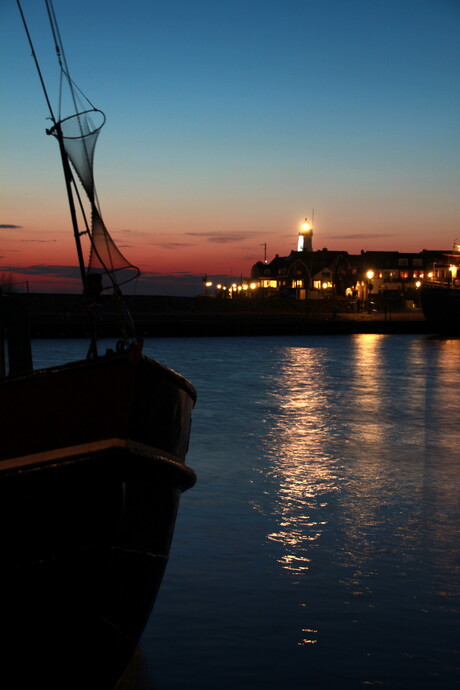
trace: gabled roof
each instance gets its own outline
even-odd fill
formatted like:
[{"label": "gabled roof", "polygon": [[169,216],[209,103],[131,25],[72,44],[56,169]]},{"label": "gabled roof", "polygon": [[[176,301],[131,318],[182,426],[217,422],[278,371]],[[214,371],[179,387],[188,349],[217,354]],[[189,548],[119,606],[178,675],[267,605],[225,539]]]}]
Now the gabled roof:
[{"label": "gabled roof", "polygon": [[348,261],[349,257],[348,253],[343,251],[331,251],[324,249],[313,252],[305,251],[291,251],[290,255],[282,257],[276,255],[272,261],[266,263],[258,262],[252,267],[252,276],[259,276],[268,275],[268,270],[273,277],[277,276],[281,273],[288,275],[296,264],[300,264],[304,266],[306,270],[310,275],[314,275],[327,268],[333,271],[335,270],[340,260],[344,259]]}]

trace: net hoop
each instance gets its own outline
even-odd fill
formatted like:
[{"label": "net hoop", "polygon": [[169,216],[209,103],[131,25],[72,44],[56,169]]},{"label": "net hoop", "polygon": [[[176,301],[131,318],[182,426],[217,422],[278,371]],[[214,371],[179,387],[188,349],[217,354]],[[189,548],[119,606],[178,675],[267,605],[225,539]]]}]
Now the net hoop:
[{"label": "net hoop", "polygon": [[[64,139],[82,139],[99,133],[106,121],[106,117],[102,110],[94,108],[71,115],[56,123],[53,127],[48,130],[48,134],[58,137],[58,126]],[[100,121],[96,126],[89,115],[96,115]]]}]

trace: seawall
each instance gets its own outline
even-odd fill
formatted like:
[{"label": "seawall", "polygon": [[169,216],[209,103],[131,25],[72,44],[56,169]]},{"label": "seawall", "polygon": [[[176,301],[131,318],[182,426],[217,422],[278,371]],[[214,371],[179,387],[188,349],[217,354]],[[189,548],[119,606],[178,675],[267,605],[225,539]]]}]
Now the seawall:
[{"label": "seawall", "polygon": [[[289,335],[367,333],[432,333],[420,309],[385,313],[363,311],[356,314],[356,307],[346,302],[320,301],[303,302],[286,299],[260,299],[246,298],[231,300],[223,300],[207,297],[128,296],[125,301],[136,323],[140,337],[238,336],[259,335]],[[31,336],[37,338],[72,337],[86,337],[89,333],[88,318],[85,312],[82,296],[77,294],[58,294],[28,293],[3,298],[20,302],[28,313]],[[120,331],[117,307],[113,297],[104,295],[98,308],[98,336],[103,337],[120,337]]]}]

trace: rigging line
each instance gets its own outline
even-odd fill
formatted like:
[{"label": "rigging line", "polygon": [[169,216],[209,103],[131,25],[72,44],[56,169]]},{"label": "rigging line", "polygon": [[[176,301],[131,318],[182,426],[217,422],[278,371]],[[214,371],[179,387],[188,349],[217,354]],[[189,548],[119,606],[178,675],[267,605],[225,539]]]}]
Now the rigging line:
[{"label": "rigging line", "polygon": [[[61,58],[61,53],[62,43],[60,39],[59,32],[57,28],[56,20],[54,12],[54,8],[50,7],[48,0],[45,0],[45,4],[47,11],[54,42],[55,48],[56,53],[61,70],[63,70],[63,64]],[[56,30],[54,29],[56,25]]]},{"label": "rigging line", "polygon": [[[55,30],[56,19],[54,13],[54,7],[51,14],[50,8],[48,4],[45,0],[45,4],[47,11],[55,49],[60,69],[59,91],[58,118],[60,122],[62,118],[62,103],[63,85],[64,75],[68,84],[69,80],[69,76],[64,69],[63,63],[61,58],[62,54],[62,43],[60,39],[59,32]],[[52,13],[54,16],[54,24],[52,15]]]},{"label": "rigging line", "polygon": [[96,203],[97,207],[99,206],[94,183],[94,176],[91,162],[82,125],[82,120],[75,90],[79,92],[94,110],[97,110],[89,99],[75,83],[71,77],[63,44],[52,0],[45,0],[45,3],[58,61],[61,70],[59,110],[59,120],[61,120],[62,88],[63,75],[64,75],[68,85],[76,116],[86,160],[86,163],[92,179],[93,189],[93,199]]},{"label": "rigging line", "polygon": [[76,88],[79,92],[91,106],[95,111],[96,108],[85,94],[80,90],[71,77],[63,44],[52,0],[45,0],[47,10],[57,56],[60,67],[68,82],[76,113],[78,110],[78,106],[76,100],[75,90]]},{"label": "rigging line", "polygon": [[78,201],[80,210],[85,228],[85,230],[79,232],[79,235],[83,235],[85,234],[91,237],[90,228],[87,217],[78,185],[76,183],[74,176],[72,172],[71,178],[74,192]]},{"label": "rigging line", "polygon": [[34,47],[24,14],[21,5],[20,0],[16,0],[29,44],[34,62],[38,73],[39,78],[46,101],[50,114],[50,118],[55,126],[56,124],[56,119],[53,111],[44,80],[38,61],[35,51]]},{"label": "rigging line", "polygon": [[[45,0],[45,4],[55,47],[56,54],[61,71],[61,90],[62,88],[62,75],[64,75],[68,84],[73,103],[75,114],[78,114],[79,108],[77,102],[75,91],[75,85],[71,77],[58,24],[52,0]],[[83,136],[80,119],[78,121],[81,136]],[[61,112],[59,112],[59,119],[61,119]],[[88,98],[87,100],[92,105]]]},{"label": "rigging line", "polygon": [[[71,189],[71,181],[72,175],[68,158],[64,148],[63,142],[62,131],[59,123],[56,119],[48,94],[42,73],[40,68],[31,37],[21,4],[20,0],[16,0],[27,37],[38,75],[50,114],[50,118],[54,125],[52,129],[56,130],[64,173],[70,211],[76,244],[79,266],[83,285],[85,288],[86,282],[86,275],[78,229],[78,224]],[[46,131],[51,134],[51,129]]]}]

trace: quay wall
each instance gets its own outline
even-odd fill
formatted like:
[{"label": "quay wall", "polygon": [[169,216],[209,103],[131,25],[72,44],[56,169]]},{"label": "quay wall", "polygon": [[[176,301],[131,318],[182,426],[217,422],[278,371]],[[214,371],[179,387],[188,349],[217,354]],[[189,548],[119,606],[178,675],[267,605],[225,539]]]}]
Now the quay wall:
[{"label": "quay wall", "polygon": [[[127,296],[125,300],[136,324],[141,337],[229,336],[364,333],[431,333],[430,329],[421,311],[417,309],[384,312],[362,310],[357,314],[356,306],[343,301],[323,300],[305,302],[287,299],[264,299],[246,298],[226,300],[203,296],[199,297]],[[81,294],[58,294],[30,293],[13,295],[2,299],[16,301],[28,314],[31,336],[37,338],[72,337],[86,337],[89,333],[88,319]],[[97,329],[99,337],[120,337],[118,309],[113,296],[103,296],[97,308]]]}]

